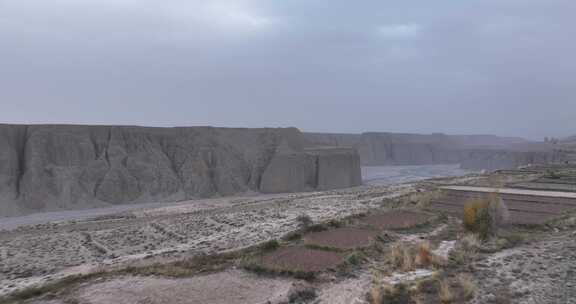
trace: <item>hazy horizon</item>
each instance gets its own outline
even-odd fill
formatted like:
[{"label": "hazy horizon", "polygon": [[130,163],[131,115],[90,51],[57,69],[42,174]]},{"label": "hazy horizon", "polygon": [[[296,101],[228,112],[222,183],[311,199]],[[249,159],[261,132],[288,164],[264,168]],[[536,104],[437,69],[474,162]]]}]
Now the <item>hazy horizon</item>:
[{"label": "hazy horizon", "polygon": [[156,126],[295,127],[307,132],[351,133],[374,132],[470,134],[489,134],[539,139],[548,136],[562,137],[576,134],[576,89],[573,84],[576,77],[576,41],[571,38],[576,30],[575,2],[566,0],[477,0],[462,2],[440,0],[433,3],[368,1],[360,3],[320,0],[298,0],[283,2],[268,0],[52,0],[0,0],[0,123],[36,123],[130,125]]}]

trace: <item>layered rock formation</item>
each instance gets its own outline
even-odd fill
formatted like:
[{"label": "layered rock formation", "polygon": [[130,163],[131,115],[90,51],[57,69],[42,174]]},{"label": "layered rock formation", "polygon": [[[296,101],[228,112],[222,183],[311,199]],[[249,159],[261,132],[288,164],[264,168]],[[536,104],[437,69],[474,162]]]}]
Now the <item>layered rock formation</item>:
[{"label": "layered rock formation", "polygon": [[440,134],[421,135],[417,134],[379,133],[345,134],[305,133],[307,144],[313,146],[329,146],[352,147],[358,150],[361,157],[362,165],[369,166],[398,165],[457,164],[461,164],[462,168],[476,170],[490,170],[510,168],[531,164],[543,164],[562,160],[564,156],[548,144],[532,143],[520,138],[501,137],[485,135],[456,136]]},{"label": "layered rock formation", "polygon": [[194,198],[233,194],[252,191],[259,192],[290,192],[355,186],[361,184],[359,157],[354,149],[305,149],[302,134],[296,128],[276,129],[235,129],[204,127],[176,128],[161,128],[101,126],[43,125],[0,125],[0,216],[13,215],[45,211],[88,208],[118,204],[184,200]]}]

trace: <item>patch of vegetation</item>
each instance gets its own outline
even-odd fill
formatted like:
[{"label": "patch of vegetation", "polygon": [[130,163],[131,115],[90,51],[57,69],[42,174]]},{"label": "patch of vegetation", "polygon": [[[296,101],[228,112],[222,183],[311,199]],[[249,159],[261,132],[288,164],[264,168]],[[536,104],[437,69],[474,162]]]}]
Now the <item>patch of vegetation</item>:
[{"label": "patch of vegetation", "polygon": [[366,258],[364,253],[360,251],[353,251],[345,257],[345,260],[344,260],[347,265],[358,265],[362,263],[365,259]]},{"label": "patch of vegetation", "polygon": [[400,269],[404,271],[409,271],[413,270],[415,265],[413,249],[410,245],[406,243],[401,242],[393,245],[389,251],[388,260],[396,269]]},{"label": "patch of vegetation", "polygon": [[508,213],[508,209],[503,200],[499,198],[497,194],[492,194],[485,198],[477,198],[469,200],[465,203],[463,221],[464,227],[467,231],[478,234],[483,240],[485,240],[496,234],[501,226],[507,222],[509,216]]},{"label": "patch of vegetation", "polygon": [[289,233],[283,237],[283,240],[291,242],[294,241],[298,240],[302,238],[302,233],[298,231],[293,232]]},{"label": "patch of vegetation", "polygon": [[415,282],[415,291],[421,294],[435,294],[438,292],[439,288],[439,282],[436,278],[432,277],[421,279]]},{"label": "patch of vegetation", "polygon": [[329,228],[324,224],[318,223],[320,224],[317,224],[309,226],[305,229],[303,230],[306,232],[319,232],[328,230]]},{"label": "patch of vegetation", "polygon": [[239,262],[239,266],[246,270],[251,271],[258,274],[265,274],[270,272],[270,270],[263,266],[261,262],[260,258],[251,256],[244,256]]},{"label": "patch of vegetation", "polygon": [[304,245],[306,248],[313,249],[326,251],[341,252],[345,251],[347,250],[331,246],[322,245],[314,243],[307,243]]},{"label": "patch of vegetation", "polygon": [[270,240],[260,245],[260,250],[265,252],[274,250],[280,247],[280,243],[277,240],[273,239],[274,240]]},{"label": "patch of vegetation", "polygon": [[300,214],[302,215],[297,216],[296,220],[298,223],[301,229],[306,229],[313,224],[313,220],[312,219],[309,215],[305,214]]},{"label": "patch of vegetation", "polygon": [[523,234],[515,233],[502,233],[497,236],[483,243],[481,247],[480,246],[480,251],[484,253],[492,253],[511,248],[515,247],[525,242],[526,238]]},{"label": "patch of vegetation", "polygon": [[317,298],[317,291],[314,287],[310,286],[299,286],[294,289],[290,291],[288,298],[288,303],[292,304],[292,303],[296,304],[301,303],[307,303]]},{"label": "patch of vegetation", "polygon": [[459,274],[458,277],[458,282],[462,289],[463,295],[466,300],[471,300],[474,296],[476,293],[478,288],[476,284],[470,275],[466,274]]},{"label": "patch of vegetation", "polygon": [[335,228],[339,228],[345,226],[345,224],[344,220],[342,220],[332,219],[327,222],[328,227],[329,226]]},{"label": "patch of vegetation", "polygon": [[463,221],[464,227],[467,231],[478,234],[482,239],[486,239],[493,233],[492,229],[493,223],[492,225],[491,218],[489,212],[489,202],[479,199],[475,199],[467,202],[464,207],[464,212]]},{"label": "patch of vegetation", "polygon": [[368,302],[371,304],[416,304],[407,285],[403,284],[390,285],[386,284],[377,284],[371,291],[368,296]]},{"label": "patch of vegetation", "polygon": [[450,285],[449,281],[448,281],[444,279],[440,281],[440,286],[439,290],[438,295],[440,302],[445,304],[449,303],[453,303],[455,301],[456,297]]},{"label": "patch of vegetation", "polygon": [[427,267],[431,266],[437,268],[446,264],[442,258],[432,253],[429,242],[423,242],[417,245],[400,242],[393,245],[392,246],[388,254],[387,260],[392,265],[394,269],[405,271],[413,271],[417,266],[422,267]]},{"label": "patch of vegetation", "polygon": [[456,244],[454,249],[450,252],[449,257],[449,263],[454,266],[464,266],[468,265],[476,259],[478,252],[482,245],[482,242],[477,235],[473,234],[468,234],[459,240]]}]

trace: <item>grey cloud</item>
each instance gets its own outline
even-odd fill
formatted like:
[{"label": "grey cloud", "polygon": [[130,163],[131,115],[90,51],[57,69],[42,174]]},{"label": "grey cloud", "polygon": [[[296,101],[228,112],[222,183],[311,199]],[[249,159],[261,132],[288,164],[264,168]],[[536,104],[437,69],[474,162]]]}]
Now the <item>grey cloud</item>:
[{"label": "grey cloud", "polygon": [[[408,1],[397,2],[369,1],[362,2],[315,0],[273,1],[258,0],[166,1],[24,0],[0,1],[0,96],[2,106],[0,122],[59,122],[158,125],[296,126],[306,130],[339,132],[382,131],[472,133],[491,133],[532,137],[575,134],[576,91],[572,84],[576,78],[576,43],[573,39],[576,23],[570,12],[576,10],[576,2],[565,0],[544,0]],[[382,37],[382,28],[388,28],[387,37]]]}]

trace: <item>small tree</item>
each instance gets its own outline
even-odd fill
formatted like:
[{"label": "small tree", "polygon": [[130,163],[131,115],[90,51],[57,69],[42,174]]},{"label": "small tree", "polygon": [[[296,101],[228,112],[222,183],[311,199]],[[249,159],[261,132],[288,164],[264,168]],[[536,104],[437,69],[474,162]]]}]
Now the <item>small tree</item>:
[{"label": "small tree", "polygon": [[478,234],[480,238],[487,239],[491,236],[497,233],[498,229],[508,221],[509,215],[508,209],[504,202],[497,193],[493,193],[486,198],[478,198],[472,199],[466,202],[464,208],[464,212],[463,223],[466,230]]}]

